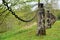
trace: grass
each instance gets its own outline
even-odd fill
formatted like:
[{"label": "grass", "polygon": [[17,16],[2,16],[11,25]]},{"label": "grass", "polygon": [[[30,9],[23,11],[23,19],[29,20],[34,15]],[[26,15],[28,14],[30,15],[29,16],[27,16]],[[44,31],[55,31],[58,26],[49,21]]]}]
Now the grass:
[{"label": "grass", "polygon": [[46,36],[37,36],[36,33],[37,28],[36,25],[33,25],[32,28],[26,29],[25,31],[25,29],[17,31],[16,29],[16,31],[12,31],[1,34],[0,35],[0,40],[60,40],[60,21],[57,21],[52,27],[51,29],[47,29],[46,32],[47,33]]}]

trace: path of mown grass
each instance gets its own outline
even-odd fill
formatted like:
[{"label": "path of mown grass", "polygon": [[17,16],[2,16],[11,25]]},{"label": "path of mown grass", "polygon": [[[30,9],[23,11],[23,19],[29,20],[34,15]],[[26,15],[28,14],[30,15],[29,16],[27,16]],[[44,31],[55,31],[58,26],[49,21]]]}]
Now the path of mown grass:
[{"label": "path of mown grass", "polygon": [[22,30],[14,33],[13,32],[9,33],[11,32],[7,33],[6,33],[0,36],[0,40],[60,40],[60,21],[57,21],[52,27],[51,29],[47,29],[47,35],[45,36],[36,36],[36,27],[37,29],[36,25],[32,26],[32,28],[26,30]]}]

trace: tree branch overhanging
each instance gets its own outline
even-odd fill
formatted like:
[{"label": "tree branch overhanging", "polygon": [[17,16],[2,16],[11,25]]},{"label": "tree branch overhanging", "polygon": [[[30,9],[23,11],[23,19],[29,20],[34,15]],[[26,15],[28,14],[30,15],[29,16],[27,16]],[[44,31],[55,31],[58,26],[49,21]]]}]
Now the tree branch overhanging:
[{"label": "tree branch overhanging", "polygon": [[5,2],[5,0],[2,0],[4,5],[8,7],[7,8],[12,14],[12,15],[16,16],[14,17],[21,21],[25,22],[29,22],[33,20],[34,19],[36,15],[31,19],[29,20],[24,20],[19,17],[17,16],[19,15],[14,14],[16,13],[12,11],[11,7],[8,6],[8,3]]}]

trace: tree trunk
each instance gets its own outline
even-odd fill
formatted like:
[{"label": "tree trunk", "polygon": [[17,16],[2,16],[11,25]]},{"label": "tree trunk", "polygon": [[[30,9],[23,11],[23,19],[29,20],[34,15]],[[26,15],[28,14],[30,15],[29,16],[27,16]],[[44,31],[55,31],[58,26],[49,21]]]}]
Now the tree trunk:
[{"label": "tree trunk", "polygon": [[46,35],[45,24],[45,11],[42,3],[41,3],[39,4],[38,5],[39,11],[37,15],[38,17],[38,28],[37,35]]}]

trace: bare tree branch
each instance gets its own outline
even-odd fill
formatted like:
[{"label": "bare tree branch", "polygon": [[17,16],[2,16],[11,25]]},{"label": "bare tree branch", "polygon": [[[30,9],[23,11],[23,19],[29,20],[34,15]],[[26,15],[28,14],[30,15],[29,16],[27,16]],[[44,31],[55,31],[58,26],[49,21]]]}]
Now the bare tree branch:
[{"label": "bare tree branch", "polygon": [[14,14],[16,13],[12,11],[11,7],[8,6],[8,3],[5,2],[5,0],[2,0],[4,5],[8,7],[7,8],[12,14],[12,15],[16,16],[14,17],[21,21],[25,22],[29,22],[33,20],[34,19],[36,15],[31,19],[29,20],[24,20],[19,17],[17,16],[19,15]]}]

